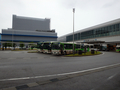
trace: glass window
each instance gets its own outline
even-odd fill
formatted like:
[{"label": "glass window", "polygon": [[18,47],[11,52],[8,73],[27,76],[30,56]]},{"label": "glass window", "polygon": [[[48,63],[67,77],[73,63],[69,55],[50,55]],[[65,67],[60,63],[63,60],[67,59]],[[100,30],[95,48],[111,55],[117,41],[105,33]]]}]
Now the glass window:
[{"label": "glass window", "polygon": [[104,31],[104,28],[101,29]]},{"label": "glass window", "polygon": [[112,25],[112,30],[116,29],[115,28],[115,25]]},{"label": "glass window", "polygon": [[120,22],[119,24],[119,30],[120,28]]},{"label": "glass window", "polygon": [[74,36],[74,40],[78,40],[77,35],[76,33]]},{"label": "glass window", "polygon": [[112,26],[108,26],[108,31],[111,32],[112,30]]},{"label": "glass window", "polygon": [[108,29],[108,27],[105,27],[105,33],[107,33]]},{"label": "glass window", "polygon": [[[108,36],[120,34],[120,23],[117,24],[104,27],[91,30],[79,33],[75,34],[74,36],[74,40],[86,39],[98,37]],[[67,36],[66,39],[68,41],[73,41],[73,35],[69,35],[71,36]]]},{"label": "glass window", "polygon": [[119,24],[116,24],[115,27],[116,29],[119,28]]},{"label": "glass window", "polygon": [[67,49],[72,49],[73,48],[73,44],[64,44],[64,48]]},{"label": "glass window", "polygon": [[78,40],[80,40],[80,33],[78,33]]},{"label": "glass window", "polygon": [[66,39],[68,41],[73,41],[73,35],[69,35],[71,36],[67,36]]}]

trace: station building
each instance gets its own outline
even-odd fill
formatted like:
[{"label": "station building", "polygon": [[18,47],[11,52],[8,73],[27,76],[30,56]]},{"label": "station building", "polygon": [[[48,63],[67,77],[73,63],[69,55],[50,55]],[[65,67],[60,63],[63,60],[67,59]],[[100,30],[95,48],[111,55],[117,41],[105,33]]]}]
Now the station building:
[{"label": "station building", "polygon": [[48,18],[43,19],[37,18],[24,17],[22,16],[13,15],[12,22],[12,28],[4,29],[2,29],[2,33],[0,34],[1,36],[1,43],[5,43],[9,41],[16,43],[24,42],[25,43],[29,43],[31,42],[36,43],[42,41],[56,41],[57,39],[57,32],[56,34],[55,29],[50,30],[50,19]]},{"label": "station building", "polygon": [[[94,26],[80,30],[79,30],[75,32],[74,33],[74,40],[75,42],[79,42],[83,44],[86,43],[92,44],[100,46],[106,46],[107,50],[112,51],[114,51],[116,47],[116,45],[120,44],[120,19],[115,19],[117,20],[114,20],[104,23]],[[73,42],[73,33],[69,33],[69,34],[62,36],[58,38],[58,41]]]},{"label": "station building", "polygon": [[1,34],[0,36],[0,50],[1,48]]}]

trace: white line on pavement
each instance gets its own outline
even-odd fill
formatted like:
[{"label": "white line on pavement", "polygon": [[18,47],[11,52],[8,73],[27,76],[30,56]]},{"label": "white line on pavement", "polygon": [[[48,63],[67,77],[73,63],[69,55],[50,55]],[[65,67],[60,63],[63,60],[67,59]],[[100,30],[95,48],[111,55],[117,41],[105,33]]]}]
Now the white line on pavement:
[{"label": "white line on pavement", "polygon": [[40,76],[27,77],[17,78],[3,79],[0,80],[1,81],[6,81],[19,80],[32,79],[40,78],[49,77],[60,76],[69,75],[81,73],[82,75],[82,73],[94,71],[108,68],[120,65],[120,63],[116,63],[118,64],[114,64],[100,67],[90,69],[79,71],[72,72],[59,74],[48,75]]},{"label": "white line on pavement", "polygon": [[109,77],[108,78],[107,80],[109,80],[116,76],[118,74],[115,74]]}]

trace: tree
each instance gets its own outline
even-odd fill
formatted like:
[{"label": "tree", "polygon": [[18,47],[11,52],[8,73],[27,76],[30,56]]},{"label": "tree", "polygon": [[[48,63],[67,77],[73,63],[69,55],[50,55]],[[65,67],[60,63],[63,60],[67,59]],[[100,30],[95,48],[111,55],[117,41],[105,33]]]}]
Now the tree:
[{"label": "tree", "polygon": [[30,42],[29,47],[30,45],[30,49],[34,49],[31,47],[35,44],[32,44],[35,42]]},{"label": "tree", "polygon": [[14,51],[16,46],[16,45],[17,44],[13,43]]},{"label": "tree", "polygon": [[[12,42],[11,41],[7,41],[7,42],[2,44],[4,49],[4,46],[6,51],[7,47],[12,47]],[[14,50],[16,45],[14,42],[13,44]]]},{"label": "tree", "polygon": [[7,43],[8,48],[9,47],[12,47],[12,43]]},{"label": "tree", "polygon": [[3,43],[3,49],[5,46],[5,51],[7,47],[7,43]]},{"label": "tree", "polygon": [[12,42],[11,41],[7,41],[7,47],[12,47]]}]

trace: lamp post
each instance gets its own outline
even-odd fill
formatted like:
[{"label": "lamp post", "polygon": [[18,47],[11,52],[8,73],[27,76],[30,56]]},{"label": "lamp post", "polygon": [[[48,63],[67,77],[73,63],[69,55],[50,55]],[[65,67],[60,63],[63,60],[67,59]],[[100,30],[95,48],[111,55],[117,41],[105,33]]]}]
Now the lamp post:
[{"label": "lamp post", "polygon": [[13,49],[13,30],[12,32],[12,51]]},{"label": "lamp post", "polygon": [[74,54],[74,18],[75,8],[73,8],[73,56]]}]

